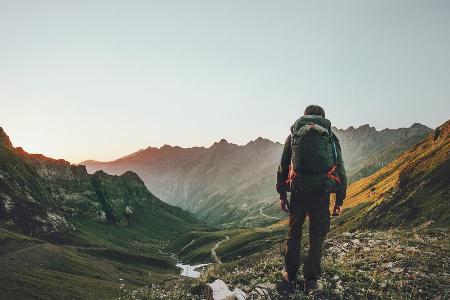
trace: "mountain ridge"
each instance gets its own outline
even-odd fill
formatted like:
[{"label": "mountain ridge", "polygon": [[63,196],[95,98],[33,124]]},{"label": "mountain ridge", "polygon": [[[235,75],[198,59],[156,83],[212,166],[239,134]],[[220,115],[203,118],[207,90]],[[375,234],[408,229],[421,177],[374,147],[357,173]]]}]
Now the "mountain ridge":
[{"label": "mountain ridge", "polygon": [[[16,228],[28,234],[58,234],[67,231],[71,228],[70,219],[88,218],[101,222],[110,222],[114,224],[125,225],[136,219],[142,219],[146,213],[152,215],[157,211],[168,220],[174,220],[173,225],[177,228],[175,220],[181,217],[180,221],[190,224],[195,228],[203,227],[187,213],[176,207],[171,206],[155,197],[147,188],[141,178],[135,173],[128,170],[119,175],[110,175],[100,170],[92,174],[88,173],[85,165],[73,165],[62,159],[53,159],[40,154],[30,154],[20,147],[14,148],[9,138],[0,127],[0,217],[7,228]],[[160,216],[156,215],[151,218],[161,220]]]},{"label": "mountain ridge", "polygon": [[[151,147],[127,157],[123,157],[111,162],[84,162],[89,173],[102,169],[111,174],[120,174],[127,170],[133,170],[143,179],[147,187],[155,193],[160,199],[189,211],[201,220],[213,226],[257,226],[271,221],[259,214],[259,208],[273,204],[278,196],[273,187],[276,180],[276,172],[283,148],[282,144],[260,137],[243,145],[232,144],[223,138],[209,147],[194,147],[188,148],[165,146],[159,148]],[[419,141],[432,130],[416,125],[407,128],[393,129],[381,131],[367,125],[354,130],[334,131],[340,139],[347,170],[351,178],[357,179],[375,171],[393,159],[412,143]],[[391,149],[387,154],[373,156],[387,149]],[[274,211],[275,217],[281,214]]]},{"label": "mountain ridge", "polygon": [[[161,150],[171,148],[175,148],[187,150],[202,149],[209,149],[214,146],[220,145],[224,145],[228,144],[235,145],[240,147],[244,147],[250,144],[263,142],[270,144],[276,144],[283,145],[285,142],[274,141],[270,139],[260,136],[244,144],[238,144],[230,142],[227,139],[223,138],[218,141],[213,142],[209,147],[205,146],[201,146],[181,147],[183,146],[165,144],[159,147],[151,146],[144,148],[138,150],[134,152],[116,159],[107,161],[103,161],[92,159],[83,160],[77,164],[106,163],[110,163],[115,162],[119,160],[127,158],[131,158],[139,154],[148,150],[150,151]],[[369,129],[374,132],[380,133],[382,132],[416,128],[428,131],[432,131],[432,129],[427,126],[417,122],[415,122],[409,127],[390,128],[386,128],[379,130],[369,124],[365,124],[357,127],[350,126],[345,129],[341,129],[334,126],[332,127],[333,131],[339,131],[337,132],[348,131],[365,131]]]},{"label": "mountain ridge", "polygon": [[449,208],[447,199],[450,192],[448,181],[450,174],[450,119],[434,130],[423,140],[401,154],[393,161],[370,176],[362,179],[349,186],[345,207],[354,207],[362,205],[355,219],[356,223],[371,228],[381,228],[397,226],[418,226],[422,223],[430,222],[436,226],[446,227],[450,226]]}]

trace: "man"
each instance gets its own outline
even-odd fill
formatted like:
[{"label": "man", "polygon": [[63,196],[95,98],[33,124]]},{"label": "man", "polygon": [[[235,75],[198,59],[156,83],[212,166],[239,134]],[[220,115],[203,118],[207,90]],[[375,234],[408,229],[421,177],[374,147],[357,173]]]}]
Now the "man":
[{"label": "man", "polygon": [[[304,264],[304,288],[307,293],[321,288],[318,280],[321,274],[321,262],[323,242],[330,228],[330,193],[336,193],[336,200],[333,211],[333,215],[339,215],[346,195],[347,180],[338,139],[331,131],[331,122],[325,118],[325,113],[322,107],[315,105],[311,105],[306,108],[303,116],[291,126],[291,133],[286,140],[279,168],[277,174],[277,190],[280,195],[280,208],[289,213],[289,226],[285,257],[285,267],[282,273],[283,281],[291,287],[295,283],[300,263],[300,252],[302,228],[307,215],[309,219],[309,234],[310,242],[309,255]],[[287,191],[291,192],[290,203],[287,198]]]}]

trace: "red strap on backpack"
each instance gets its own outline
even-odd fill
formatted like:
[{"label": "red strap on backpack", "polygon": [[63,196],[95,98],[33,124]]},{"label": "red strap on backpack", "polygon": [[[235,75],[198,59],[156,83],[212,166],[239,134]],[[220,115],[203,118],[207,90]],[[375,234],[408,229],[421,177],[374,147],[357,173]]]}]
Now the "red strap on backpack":
[{"label": "red strap on backpack", "polygon": [[333,166],[327,173],[327,177],[331,179],[337,181],[335,182],[339,183],[341,182],[339,177],[335,175],[335,172],[337,167],[338,166],[334,165]]},{"label": "red strap on backpack", "polygon": [[289,170],[288,177],[285,182],[287,184],[291,184],[294,179],[297,175],[297,173],[293,170],[292,165],[291,163],[289,166]]}]

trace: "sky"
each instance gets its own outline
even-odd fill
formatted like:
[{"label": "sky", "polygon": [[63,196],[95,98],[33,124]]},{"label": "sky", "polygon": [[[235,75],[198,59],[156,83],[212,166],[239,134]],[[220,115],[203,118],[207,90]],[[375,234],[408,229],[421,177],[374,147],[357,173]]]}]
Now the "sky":
[{"label": "sky", "polygon": [[148,146],[176,145],[185,146],[208,146],[223,138],[233,143],[244,144],[260,136],[282,142],[289,133],[290,125],[301,115],[308,104],[318,104],[324,107],[334,126],[341,128],[369,124],[377,129],[407,127],[416,121],[434,128],[450,118],[450,1],[423,0],[325,1],[218,1],[210,0],[174,1],[170,0],[152,1],[43,1],[0,0],[0,124],[11,138],[15,146],[22,146],[25,150],[77,163],[87,159],[112,160]]}]

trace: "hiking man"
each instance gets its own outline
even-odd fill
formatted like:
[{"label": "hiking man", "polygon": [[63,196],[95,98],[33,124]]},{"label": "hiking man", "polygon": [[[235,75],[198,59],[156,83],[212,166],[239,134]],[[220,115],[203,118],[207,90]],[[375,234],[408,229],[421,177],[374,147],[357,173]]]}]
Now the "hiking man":
[{"label": "hiking man", "polygon": [[[298,270],[300,266],[300,252],[302,228],[307,215],[309,219],[309,236],[310,242],[309,255],[304,264],[304,288],[307,293],[321,288],[319,281],[321,273],[321,262],[323,242],[330,228],[330,193],[336,193],[336,199],[332,215],[339,215],[346,193],[347,180],[338,139],[331,130],[331,122],[325,118],[325,113],[322,107],[315,105],[311,105],[306,108],[303,116],[294,123],[291,128],[291,133],[286,140],[279,168],[278,167],[276,191],[280,194],[280,208],[284,211],[289,212],[289,226],[285,257],[285,266],[282,272],[282,281],[292,287],[296,280]],[[287,191],[291,192],[290,202],[288,202]]]}]

